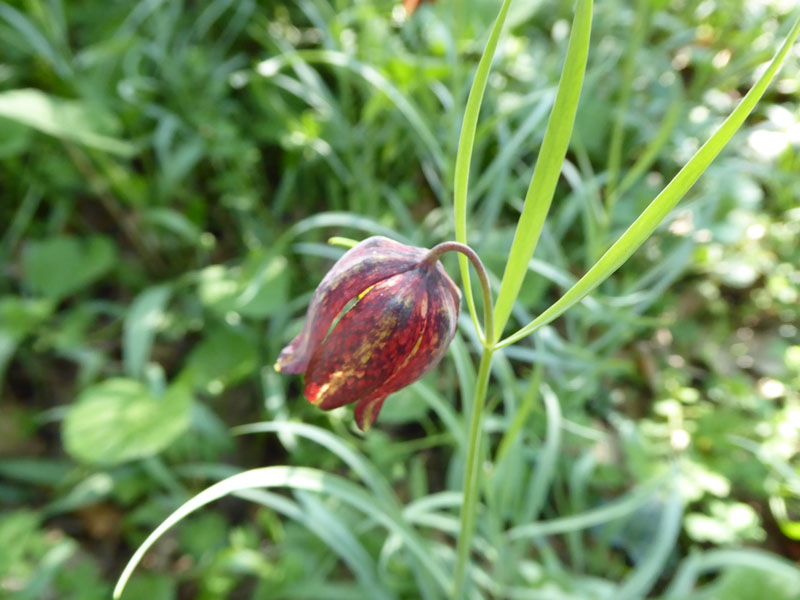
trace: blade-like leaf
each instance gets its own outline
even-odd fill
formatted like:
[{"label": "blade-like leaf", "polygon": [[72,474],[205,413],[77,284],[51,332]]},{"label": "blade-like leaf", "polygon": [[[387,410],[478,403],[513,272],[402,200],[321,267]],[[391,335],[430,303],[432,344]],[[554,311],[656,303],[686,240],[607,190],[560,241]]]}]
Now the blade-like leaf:
[{"label": "blade-like leaf", "polygon": [[296,52],[293,56],[283,55],[275,56],[260,63],[257,67],[257,72],[264,77],[272,77],[285,66],[290,65],[295,57],[309,63],[316,63],[325,64],[346,69],[356,74],[385,95],[408,121],[411,127],[427,150],[439,169],[444,166],[444,155],[436,138],[420,112],[416,107],[405,95],[374,67],[360,62],[344,53],[328,50],[304,50]]},{"label": "blade-like leaf", "polygon": [[138,548],[124,569],[115,587],[113,596],[116,600],[120,597],[130,576],[147,551],[164,533],[191,513],[211,502],[236,492],[249,489],[283,487],[330,494],[368,515],[402,538],[405,545],[437,582],[443,590],[447,589],[448,577],[437,561],[403,520],[401,515],[385,506],[363,488],[343,478],[315,469],[298,467],[274,466],[250,470],[234,475],[207,488],[179,507],[156,528]]},{"label": "blade-like leaf", "polygon": [[378,578],[376,566],[370,555],[338,515],[313,496],[309,495],[302,497],[303,507],[280,495],[260,490],[249,489],[236,492],[236,496],[268,507],[302,524],[323,541],[349,568],[367,590],[371,598],[387,600],[393,596],[382,585]]},{"label": "blade-like leaf", "polygon": [[381,472],[359,452],[354,449],[338,436],[324,429],[308,424],[289,421],[264,421],[235,427],[232,431],[235,435],[242,435],[260,433],[269,433],[294,435],[306,438],[325,448],[337,456],[354,471],[382,502],[399,508],[396,498],[388,482]]},{"label": "blade-like leaf", "polygon": [[646,482],[625,495],[598,508],[591,509],[578,514],[545,521],[539,521],[515,527],[507,531],[506,535],[508,540],[534,539],[545,536],[563,534],[590,528],[614,520],[623,518],[633,513],[650,500],[652,496],[666,481],[666,477],[660,476]]},{"label": "blade-like leaf", "polygon": [[579,302],[613,273],[635,252],[690,189],[743,123],[762,96],[784,61],[789,51],[800,33],[800,17],[798,17],[786,40],[765,71],[735,109],[711,137],[658,195],[628,229],[589,270],[584,276],[557,301],[522,329],[498,343],[498,347],[504,347],[516,342],[549,323]]},{"label": "blade-like leaf", "polygon": [[[467,102],[456,156],[454,182],[454,212],[456,241],[467,244],[466,224],[469,171],[474,143],[478,118],[489,74],[499,39],[510,5],[510,0],[504,0],[491,32],[483,53],[479,62]],[[483,342],[483,336],[477,316],[469,275],[469,264],[467,258],[459,252],[459,262],[465,296],[470,316],[478,331],[479,337]]]},{"label": "blade-like leaf", "polygon": [[530,184],[526,194],[523,210],[519,220],[499,291],[494,312],[496,334],[499,339],[508,320],[534,253],[555,189],[570,140],[586,68],[591,30],[593,0],[578,0],[565,61],[556,98]]},{"label": "blade-like leaf", "polygon": [[647,555],[636,567],[620,586],[615,595],[620,600],[630,600],[647,597],[650,591],[662,573],[672,552],[681,529],[683,510],[683,503],[676,485],[667,500],[663,509],[663,514],[656,534],[651,544]]}]

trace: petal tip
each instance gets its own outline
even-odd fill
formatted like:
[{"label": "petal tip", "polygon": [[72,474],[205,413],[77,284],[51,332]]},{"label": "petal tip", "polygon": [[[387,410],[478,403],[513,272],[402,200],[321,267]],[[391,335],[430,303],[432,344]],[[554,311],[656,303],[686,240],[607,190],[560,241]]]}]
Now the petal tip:
[{"label": "petal tip", "polygon": [[375,422],[382,407],[385,397],[375,399],[363,400],[356,405],[355,411],[355,419],[358,426],[363,432],[367,432]]}]

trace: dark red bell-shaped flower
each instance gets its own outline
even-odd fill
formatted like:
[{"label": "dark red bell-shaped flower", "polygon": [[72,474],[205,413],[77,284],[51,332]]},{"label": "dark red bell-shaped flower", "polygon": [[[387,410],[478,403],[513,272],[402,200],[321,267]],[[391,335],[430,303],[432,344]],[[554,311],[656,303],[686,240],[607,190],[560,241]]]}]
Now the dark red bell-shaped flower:
[{"label": "dark red bell-shaped flower", "polygon": [[358,425],[365,430],[374,422],[386,397],[421,378],[438,364],[455,334],[460,302],[460,292],[437,260],[428,260],[428,250],[404,245],[384,237],[371,237],[356,245],[338,260],[316,289],[308,309],[303,330],[280,354],[275,366],[279,372],[295,374],[305,372],[305,395],[308,401],[326,410],[357,402],[355,415]]}]

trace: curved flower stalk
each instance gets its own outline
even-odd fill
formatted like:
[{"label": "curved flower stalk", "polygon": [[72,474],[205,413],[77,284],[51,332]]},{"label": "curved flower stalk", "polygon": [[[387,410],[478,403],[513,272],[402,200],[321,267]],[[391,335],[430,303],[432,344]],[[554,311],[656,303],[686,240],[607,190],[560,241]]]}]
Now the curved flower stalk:
[{"label": "curved flower stalk", "polygon": [[275,366],[276,371],[293,374],[306,373],[304,391],[308,401],[327,411],[356,401],[355,418],[360,428],[365,431],[374,423],[386,397],[421,378],[440,362],[455,334],[461,294],[438,261],[438,254],[425,249],[405,245],[383,237],[377,236],[366,239],[344,254],[326,275],[315,291],[308,309],[303,330],[280,354]]}]

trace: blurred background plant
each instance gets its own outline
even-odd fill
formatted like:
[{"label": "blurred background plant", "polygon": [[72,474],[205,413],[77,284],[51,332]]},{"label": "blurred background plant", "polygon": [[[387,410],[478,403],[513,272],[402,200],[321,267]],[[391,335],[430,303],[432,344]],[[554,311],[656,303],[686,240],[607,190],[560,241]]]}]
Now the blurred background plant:
[{"label": "blurred background plant", "polygon": [[[126,598],[436,598],[435,578],[407,546],[418,538],[436,560],[452,561],[466,426],[455,404],[476,378],[467,356],[480,350],[467,318],[441,368],[385,405],[377,426],[363,438],[346,409],[324,414],[306,405],[296,380],[278,377],[270,368],[279,350],[298,331],[311,290],[342,249],[326,245],[328,236],[382,234],[424,247],[452,237],[452,170],[463,107],[497,4],[483,0],[423,3],[409,16],[401,3],[304,0],[290,5],[249,1],[104,3],[21,0],[0,5],[0,417],[0,597],[103,599],[133,550],[169,512],[208,484],[245,468],[269,465],[309,466],[342,477],[310,491],[301,485],[218,503],[187,519],[154,548],[124,594]],[[486,426],[490,443],[473,581],[482,596],[501,598],[797,598],[800,585],[800,455],[800,250],[800,72],[797,46],[753,117],[646,246],[588,300],[527,340],[497,355]],[[788,31],[793,1],[617,1],[596,3],[588,69],[575,130],[552,209],[512,319],[524,325],[581,275],[727,115]],[[499,281],[555,91],[572,18],[572,1],[514,1],[492,72],[476,138],[470,205],[470,242]],[[381,493],[400,499],[387,518],[414,528],[386,533],[373,514],[388,502]],[[334,492],[361,479],[373,491],[349,506]],[[230,426],[268,420],[268,434],[233,436]],[[663,477],[678,477],[680,495],[665,493]]]}]

